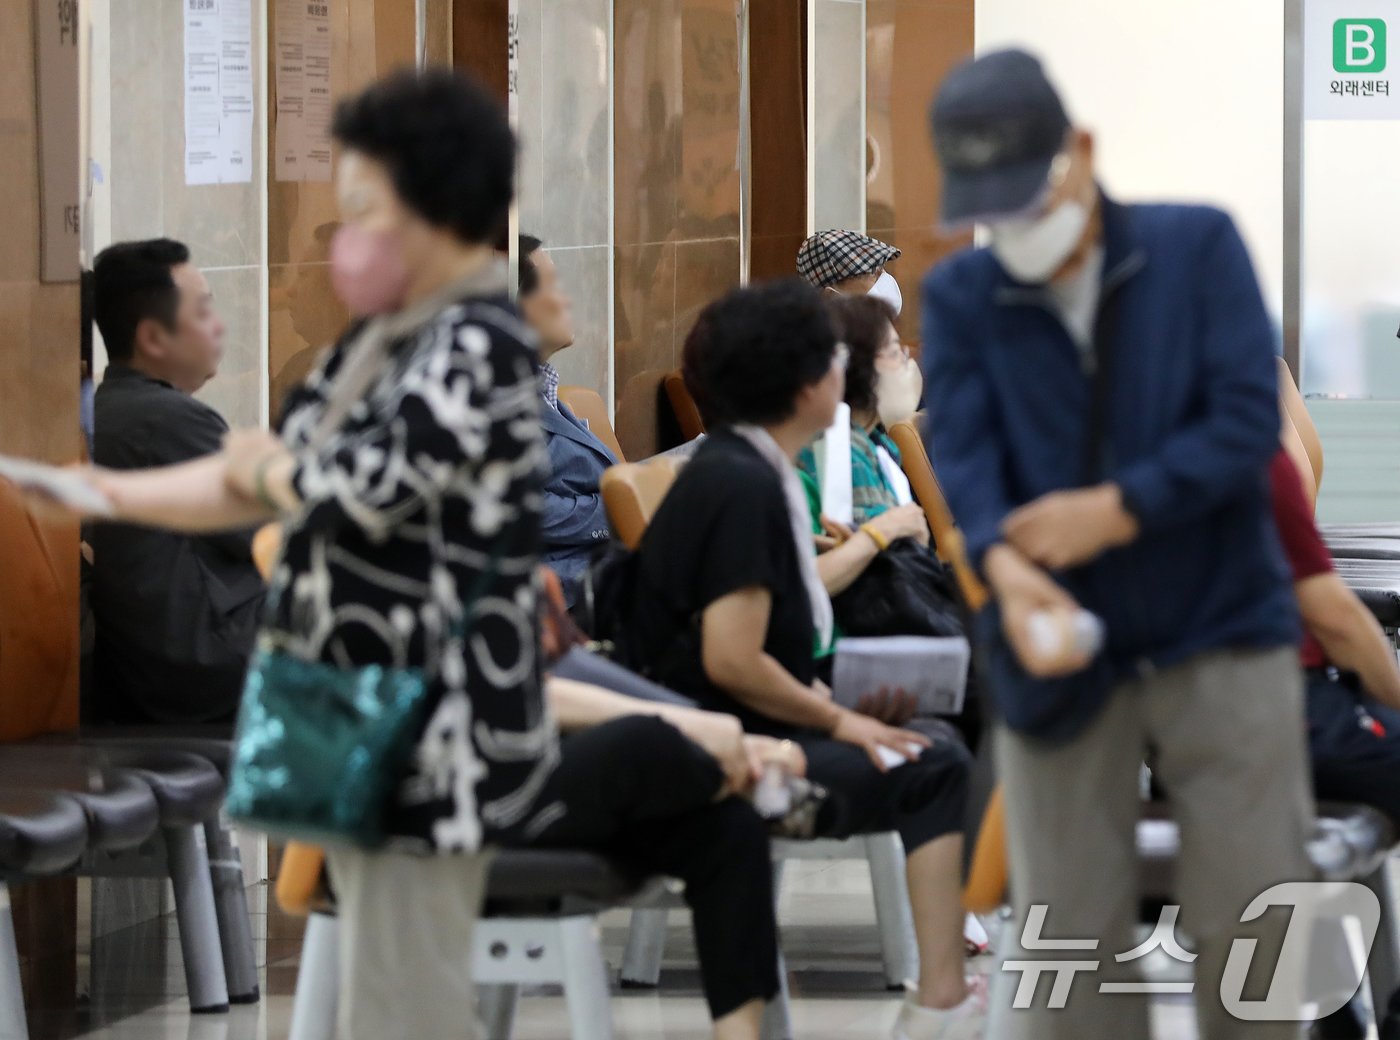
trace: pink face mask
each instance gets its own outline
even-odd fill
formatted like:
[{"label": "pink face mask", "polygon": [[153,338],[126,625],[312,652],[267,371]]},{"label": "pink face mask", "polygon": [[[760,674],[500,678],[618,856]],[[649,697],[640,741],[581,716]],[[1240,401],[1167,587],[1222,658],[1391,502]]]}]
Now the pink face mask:
[{"label": "pink face mask", "polygon": [[401,307],[408,287],[409,276],[398,240],[391,232],[366,230],[348,222],[337,231],[331,243],[330,254],[332,284],[337,294],[355,317],[366,317],[395,311]]}]

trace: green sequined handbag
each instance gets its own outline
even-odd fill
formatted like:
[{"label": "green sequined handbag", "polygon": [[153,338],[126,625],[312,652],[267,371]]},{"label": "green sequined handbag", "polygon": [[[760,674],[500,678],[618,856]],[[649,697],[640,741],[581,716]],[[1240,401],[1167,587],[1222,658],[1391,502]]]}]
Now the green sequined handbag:
[{"label": "green sequined handbag", "polygon": [[[236,822],[281,838],[373,848],[385,841],[385,816],[394,789],[410,762],[428,705],[428,681],[422,669],[372,665],[352,669],[299,658],[280,648],[270,634],[264,634],[252,661],[241,702],[226,799],[226,812]],[[464,620],[496,575],[505,542],[500,539],[465,599],[460,615]],[[274,614],[281,588],[269,594],[268,615]],[[465,620],[451,630],[454,639],[465,638]]]},{"label": "green sequined handbag", "polygon": [[344,669],[318,662],[303,661],[268,645],[259,648],[252,663],[242,699],[226,804],[228,815],[244,825],[285,838],[373,847],[384,841],[384,817],[389,795],[413,752],[427,700],[427,683],[421,670],[377,667]]}]

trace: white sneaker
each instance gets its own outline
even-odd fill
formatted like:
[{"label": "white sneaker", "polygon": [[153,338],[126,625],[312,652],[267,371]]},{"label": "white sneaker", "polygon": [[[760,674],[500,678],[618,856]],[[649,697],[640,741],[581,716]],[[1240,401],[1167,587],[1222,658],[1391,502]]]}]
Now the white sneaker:
[{"label": "white sneaker", "polygon": [[975,957],[987,952],[989,948],[989,938],[979,918],[974,914],[970,912],[966,914],[963,933],[965,944],[965,951],[968,957]]},{"label": "white sneaker", "polygon": [[983,1037],[987,1015],[988,999],[985,977],[978,976],[967,980],[968,994],[960,1004],[948,1009],[931,1009],[919,1005],[913,993],[907,996],[892,1033],[892,1040],[979,1040]]}]

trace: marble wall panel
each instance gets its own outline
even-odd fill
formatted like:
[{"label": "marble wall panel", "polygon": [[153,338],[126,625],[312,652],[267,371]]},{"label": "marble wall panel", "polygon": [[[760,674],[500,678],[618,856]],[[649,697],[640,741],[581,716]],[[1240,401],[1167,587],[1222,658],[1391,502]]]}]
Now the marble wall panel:
[{"label": "marble wall panel", "polygon": [[918,288],[925,273],[938,260],[966,244],[967,237],[943,235],[936,230],[940,177],[928,134],[927,107],[946,74],[972,54],[974,45],[974,0],[867,0],[866,25],[867,230],[870,235],[902,248],[905,254],[888,269],[899,282],[906,304],[899,324],[905,341],[916,348],[919,335]]}]

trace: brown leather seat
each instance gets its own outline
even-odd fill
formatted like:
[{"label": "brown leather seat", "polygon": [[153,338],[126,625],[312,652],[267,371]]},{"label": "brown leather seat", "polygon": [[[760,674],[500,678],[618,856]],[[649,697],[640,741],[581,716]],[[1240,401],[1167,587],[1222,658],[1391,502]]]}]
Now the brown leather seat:
[{"label": "brown leather seat", "polygon": [[705,424],[697,406],[685,383],[683,376],[678,370],[666,375],[663,384],[666,395],[684,440],[690,441],[706,432]]},{"label": "brown leather seat", "polygon": [[[615,432],[627,458],[635,459],[647,458],[672,445],[664,442],[672,438],[663,438],[663,425],[674,421],[662,406],[665,373],[658,370],[645,370],[631,377],[619,388],[616,399]],[[674,439],[679,442],[679,434],[675,433]]]},{"label": "brown leather seat", "polygon": [[600,485],[612,530],[628,549],[637,549],[647,526],[675,480],[682,462],[671,458],[659,457],[644,463],[621,464],[604,472]]},{"label": "brown leather seat", "polygon": [[906,420],[891,427],[889,432],[901,454],[901,465],[910,482],[914,496],[924,510],[936,543],[938,554],[945,562],[952,566],[967,604],[974,612],[981,609],[988,597],[985,587],[967,559],[963,537],[958,529],[935,474],[916,422]]},{"label": "brown leather seat", "polygon": [[257,569],[266,582],[274,568],[281,549],[282,528],[280,523],[274,521],[263,526],[255,533],[251,549],[253,560]]},{"label": "brown leather seat", "polygon": [[0,572],[5,578],[0,590],[0,740],[19,740],[49,732],[77,729],[78,721],[77,681],[80,655],[78,606],[79,562],[78,525],[73,521],[35,516],[15,485],[0,479]]},{"label": "brown leather seat", "polygon": [[561,386],[558,391],[559,398],[578,418],[586,421],[591,432],[611,450],[620,463],[626,461],[622,448],[613,429],[606,405],[600,395],[592,389],[578,386]]}]

